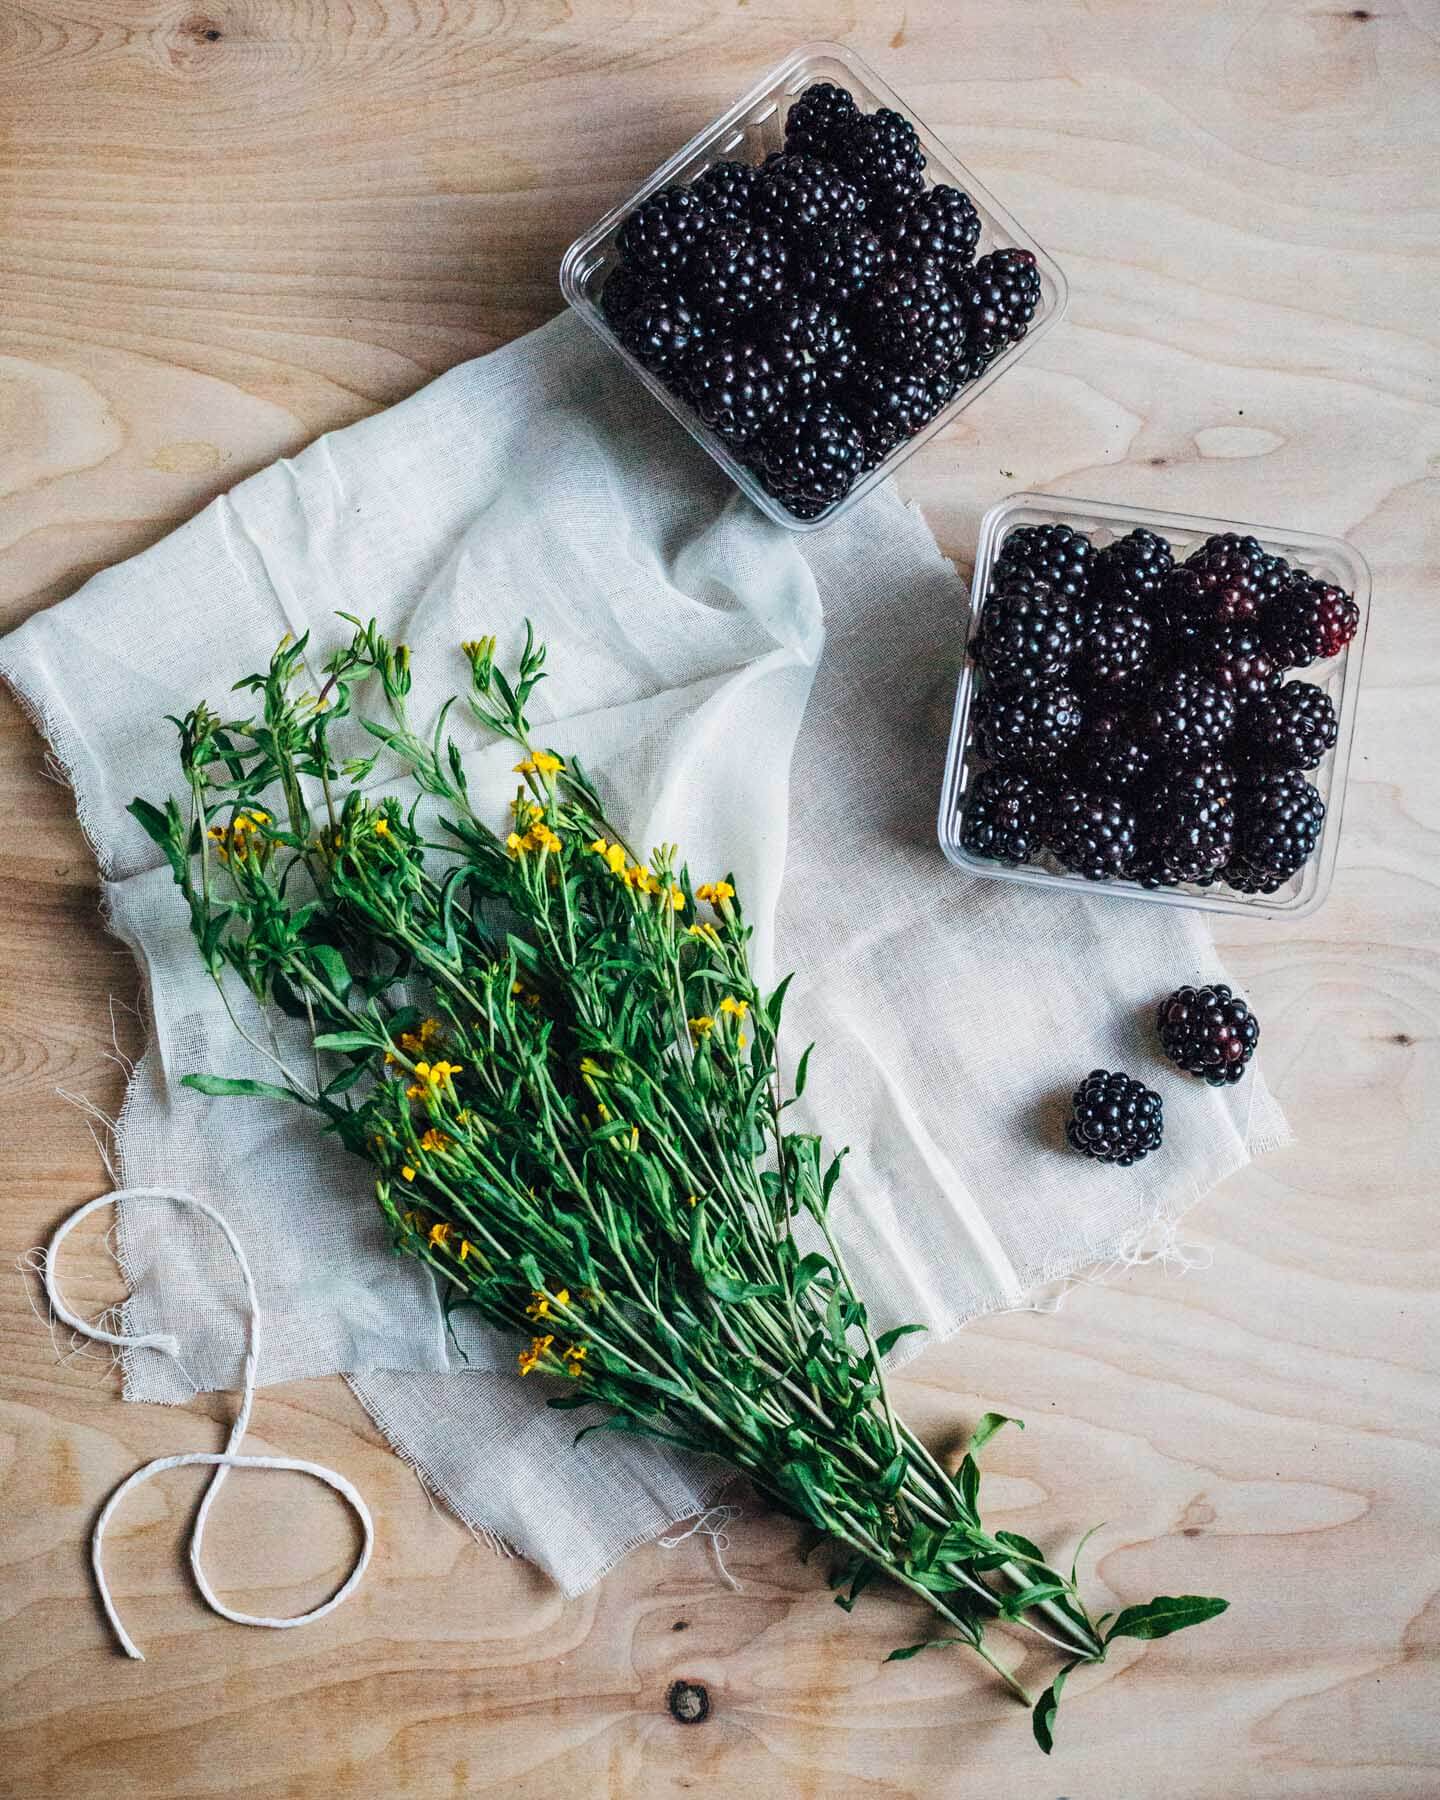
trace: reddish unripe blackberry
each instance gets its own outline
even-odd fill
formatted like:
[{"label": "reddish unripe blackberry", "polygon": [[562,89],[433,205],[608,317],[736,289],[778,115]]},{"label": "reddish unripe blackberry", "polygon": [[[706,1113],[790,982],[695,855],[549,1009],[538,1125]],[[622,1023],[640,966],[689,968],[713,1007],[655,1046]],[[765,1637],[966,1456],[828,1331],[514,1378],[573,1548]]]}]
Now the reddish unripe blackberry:
[{"label": "reddish unripe blackberry", "polygon": [[736,161],[723,161],[711,165],[691,185],[692,190],[718,221],[732,222],[750,217],[753,200],[762,177],[759,166]]},{"label": "reddish unripe blackberry", "polygon": [[1241,711],[1238,738],[1245,754],[1255,767],[1276,771],[1314,769],[1333,746],[1339,733],[1336,709],[1325,691],[1311,683],[1296,680],[1269,691]]},{"label": "reddish unripe blackberry", "polygon": [[1055,769],[1075,742],[1082,724],[1081,700],[1074,690],[1060,684],[1010,686],[990,683],[976,698],[972,712],[973,745],[979,757],[1010,767],[1042,772]]},{"label": "reddish unripe blackberry", "polygon": [[762,168],[750,208],[755,219],[788,238],[803,238],[821,227],[857,222],[866,209],[866,196],[829,163],[807,155],[788,154],[769,161]]},{"label": "reddish unripe blackberry", "polygon": [[671,185],[648,198],[632,211],[621,227],[618,242],[625,260],[663,278],[673,280],[685,270],[696,247],[715,223],[713,214],[701,198],[690,189]]},{"label": "reddish unripe blackberry", "polygon": [[990,769],[974,777],[967,792],[961,826],[961,845],[972,854],[1013,865],[1032,861],[1042,848],[1042,829],[1047,803],[1046,787],[1025,773]]},{"label": "reddish unripe blackberry", "polygon": [[1214,1086],[1232,1085],[1241,1079],[1258,1045],[1260,1024],[1245,1002],[1223,983],[1201,987],[1183,986],[1158,1005],[1156,1024],[1162,1050],[1181,1069]]},{"label": "reddish unripe blackberry", "polygon": [[860,115],[854,97],[840,85],[819,81],[807,88],[790,107],[785,120],[785,150],[833,160],[838,143]]},{"label": "reddish unripe blackberry", "polygon": [[1305,575],[1300,575],[1267,605],[1260,625],[1267,647],[1279,667],[1301,667],[1336,656],[1353,639],[1359,627],[1359,610],[1354,601],[1339,588]]},{"label": "reddish unripe blackberry", "polygon": [[1319,844],[1326,806],[1315,788],[1296,772],[1254,774],[1242,783],[1236,794],[1236,833],[1234,850],[1222,873],[1226,883],[1240,892],[1269,894],[1278,890],[1300,870]]},{"label": "reddish unripe blackberry", "polygon": [[740,317],[760,306],[776,304],[785,291],[787,252],[779,237],[759,226],[738,223],[715,229],[698,245],[686,271],[685,290],[705,310],[724,321]]},{"label": "reddish unripe blackberry", "polygon": [[857,301],[855,314],[859,330],[874,356],[884,364],[926,373],[939,373],[955,359],[961,343],[961,325],[955,301],[942,279],[924,269],[905,268],[892,272],[871,283]]},{"label": "reddish unripe blackberry", "polygon": [[700,351],[690,362],[685,377],[686,394],[703,422],[729,443],[736,445],[745,443],[776,418],[786,393],[786,381],[759,346],[726,338]]},{"label": "reddish unripe blackberry", "polygon": [[1002,584],[1014,571],[1022,572],[1045,584],[1054,592],[1078,601],[1088,595],[1095,554],[1089,538],[1063,523],[1016,527],[1006,537],[994,564],[993,583]]},{"label": "reddish unripe blackberry", "polygon": [[927,190],[899,208],[886,222],[885,237],[897,262],[912,262],[932,257],[944,273],[953,279],[972,264],[982,225],[970,196],[956,187],[941,184]]},{"label": "reddish unripe blackberry", "polygon": [[987,596],[973,650],[977,660],[994,681],[1042,682],[1056,679],[1066,672],[1076,647],[1077,632],[1074,601],[1056,593],[1024,572],[1013,571]]},{"label": "reddish unripe blackberry", "polygon": [[1092,1071],[1076,1089],[1072,1098],[1072,1113],[1065,1132],[1069,1147],[1096,1161],[1128,1167],[1158,1148],[1163,1141],[1163,1103],[1160,1095],[1122,1072],[1101,1070]]},{"label": "reddish unripe blackberry", "polygon": [[982,256],[956,286],[967,356],[977,371],[1026,332],[1042,297],[1042,285],[1034,254],[1023,249],[1005,249]]},{"label": "reddish unripe blackberry", "polygon": [[1235,729],[1236,707],[1233,696],[1208,677],[1192,669],[1178,669],[1161,679],[1137,709],[1137,727],[1165,753],[1179,760],[1199,758],[1223,749]]},{"label": "reddish unripe blackberry", "polygon": [[1070,786],[1060,788],[1053,797],[1044,824],[1044,843],[1065,869],[1095,881],[1129,874],[1138,849],[1138,818],[1127,796]]}]

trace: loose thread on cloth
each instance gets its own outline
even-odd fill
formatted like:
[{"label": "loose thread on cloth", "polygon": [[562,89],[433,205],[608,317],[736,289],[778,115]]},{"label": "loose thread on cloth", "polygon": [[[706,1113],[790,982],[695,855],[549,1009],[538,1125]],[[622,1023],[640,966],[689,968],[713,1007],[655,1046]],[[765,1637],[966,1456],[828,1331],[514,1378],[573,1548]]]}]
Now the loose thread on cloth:
[{"label": "loose thread on cloth", "polygon": [[731,1546],[727,1526],[741,1516],[742,1508],[731,1504],[716,1504],[707,1509],[684,1531],[674,1535],[660,1537],[657,1541],[662,1549],[672,1550],[697,1535],[709,1539],[717,1567],[723,1579],[737,1593],[743,1592],[741,1584],[730,1572],[724,1561],[724,1552]]},{"label": "loose thread on cloth", "polygon": [[[373,1551],[374,1531],[370,1510],[356,1488],[339,1473],[306,1460],[242,1455],[237,1451],[246,1434],[253,1405],[261,1331],[261,1315],[254,1281],[244,1250],[224,1217],[204,1201],[176,1189],[135,1187],[100,1196],[79,1207],[56,1230],[45,1253],[42,1275],[53,1313],[75,1333],[118,1349],[152,1349],[179,1361],[179,1345],[173,1334],[157,1332],[140,1335],[116,1334],[73,1313],[59,1291],[56,1270],[59,1250],[69,1232],[92,1212],[120,1201],[164,1200],[194,1208],[218,1226],[236,1259],[245,1289],[248,1316],[241,1402],[223,1452],[185,1454],[158,1458],[136,1470],[113,1491],[96,1520],[91,1539],[92,1570],[102,1606],[122,1651],[134,1660],[146,1660],[122,1624],[109,1590],[103,1566],[103,1538],[111,1518],[129,1491],[161,1473],[180,1467],[207,1466],[215,1469],[195,1518],[189,1545],[189,1564],[200,1596],[214,1613],[234,1623],[283,1630],[316,1622],[343,1604],[363,1578]],[[228,1607],[214,1592],[202,1566],[203,1536],[211,1507],[231,1468],[282,1470],[309,1475],[334,1490],[351,1508],[361,1525],[363,1541],[349,1576],[330,1598],[305,1613],[287,1618],[259,1617]]]}]

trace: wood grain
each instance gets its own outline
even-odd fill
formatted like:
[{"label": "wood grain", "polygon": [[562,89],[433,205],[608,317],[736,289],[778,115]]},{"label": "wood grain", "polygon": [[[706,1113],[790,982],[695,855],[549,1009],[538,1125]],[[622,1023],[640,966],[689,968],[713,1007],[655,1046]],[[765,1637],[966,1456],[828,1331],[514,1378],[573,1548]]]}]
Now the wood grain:
[{"label": "wood grain", "polygon": [[[880,1595],[846,1620],[796,1556],[793,1529],[752,1506],[733,1536],[734,1595],[697,1545],[641,1551],[585,1599],[565,1605],[531,1568],[494,1558],[433,1509],[336,1380],[265,1393],[251,1442],[346,1470],[381,1520],[375,1572],[355,1602],[307,1633],[250,1633],[210,1618],[189,1593],[179,1549],[196,1482],[178,1473],[137,1496],[115,1532],[113,1578],[152,1654],[143,1667],[113,1655],[91,1601],[81,1544],[102,1494],[139,1460],[220,1440],[229,1402],[214,1396],[183,1411],[123,1407],[104,1361],[58,1358],[16,1274],[1,1281],[0,1793],[35,1800],[90,1796],[756,1795],[1121,1800],[1391,1800],[1440,1792],[1440,1418],[1437,1414],[1437,917],[1440,413],[1437,409],[1440,17],[1433,0],[1068,0],[931,0],[822,7],[817,0],[0,0],[0,625],[9,627],[165,532],[246,473],[545,319],[565,243],[789,46],[826,35],[861,49],[1064,263],[1074,291],[1069,322],[910,465],[904,483],[962,562],[986,505],[1025,485],[1346,534],[1375,567],[1376,601],[1340,872],[1329,905],[1301,926],[1226,923],[1223,946],[1265,1019],[1267,1069],[1299,1132],[1299,1147],[1235,1179],[1191,1215],[1214,1268],[1178,1281],[1155,1269],[1071,1294],[1059,1312],[987,1321],[907,1370],[902,1401],[942,1441],[991,1404],[1031,1422],[993,1447],[991,1495],[1015,1527],[1060,1547],[1093,1520],[1100,1592],[1225,1591],[1236,1603],[1222,1622],[1075,1677],[1052,1765],[1033,1752],[1024,1719],[958,1660],[880,1665],[912,1633],[905,1605]],[[56,1090],[118,1104],[111,1010],[133,1051],[135,974],[97,919],[94,867],[40,743],[8,698],[0,704],[0,1245],[7,1268],[104,1179],[84,1118]],[[349,1526],[320,1494],[239,1479],[216,1517],[211,1562],[238,1603],[277,1612],[313,1603],[346,1561]],[[74,1293],[98,1307],[116,1287],[97,1232],[74,1256]],[[665,1696],[682,1677],[708,1689],[706,1721],[677,1724]]]}]

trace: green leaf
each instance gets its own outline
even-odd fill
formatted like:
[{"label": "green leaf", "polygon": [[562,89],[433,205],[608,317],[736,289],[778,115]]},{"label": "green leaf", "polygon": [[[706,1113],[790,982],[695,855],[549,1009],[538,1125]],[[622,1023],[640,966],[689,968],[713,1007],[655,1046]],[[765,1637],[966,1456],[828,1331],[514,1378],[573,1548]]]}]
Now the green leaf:
[{"label": "green leaf", "polygon": [[775,1283],[761,1283],[737,1280],[722,1273],[706,1273],[705,1284],[707,1291],[718,1299],[731,1305],[758,1298],[782,1298],[782,1291]]},{"label": "green leaf", "polygon": [[257,1080],[224,1077],[200,1073],[191,1073],[182,1078],[181,1085],[201,1093],[213,1096],[245,1096],[298,1101],[299,1096],[286,1087]]},{"label": "green leaf", "polygon": [[778,1030],[786,994],[794,976],[793,972],[785,976],[765,1003],[764,1010],[772,1031]]},{"label": "green leaf", "polygon": [[817,1278],[831,1266],[827,1257],[820,1252],[810,1252],[795,1267],[792,1283],[792,1291],[796,1298],[800,1297]]},{"label": "green leaf", "polygon": [[794,1098],[799,1099],[804,1093],[808,1077],[808,1068],[811,1055],[816,1045],[812,1043],[805,1049],[800,1058],[797,1068],[794,1083]]},{"label": "green leaf", "polygon": [[1121,1611],[1106,1635],[1107,1643],[1118,1637],[1131,1637],[1144,1640],[1158,1639],[1216,1617],[1228,1608],[1228,1601],[1219,1598],[1185,1595],[1181,1596],[1157,1596],[1147,1604],[1129,1607]]},{"label": "green leaf", "polygon": [[1063,1583],[1054,1581],[1035,1583],[1003,1597],[998,1605],[1001,1616],[1013,1620],[1020,1619],[1024,1612],[1044,1601],[1051,1600],[1064,1596],[1067,1591]]},{"label": "green leaf", "polygon": [[1099,1523],[1085,1533],[1077,1546],[1072,1562],[1070,1584],[1073,1589],[1076,1585],[1079,1558],[1089,1540],[1104,1526]]},{"label": "green leaf", "polygon": [[959,1646],[964,1647],[966,1641],[958,1638],[936,1638],[894,1650],[886,1656],[885,1662],[903,1661],[908,1660],[928,1650]]},{"label": "green leaf", "polygon": [[912,1323],[896,1327],[880,1334],[876,1340],[876,1350],[879,1357],[884,1357],[900,1339],[907,1335],[928,1330],[925,1325]]},{"label": "green leaf", "polygon": [[983,1415],[970,1439],[969,1448],[972,1453],[976,1453],[1007,1424],[1015,1424],[1018,1429],[1024,1430],[1024,1421],[992,1411]]},{"label": "green leaf", "polygon": [[1076,1659],[1059,1671],[1051,1684],[1038,1699],[1032,1714],[1032,1728],[1037,1743],[1043,1752],[1048,1755],[1053,1751],[1053,1731],[1059,1703],[1067,1677],[1082,1659]]},{"label": "green leaf", "polygon": [[892,1500],[902,1485],[909,1467],[908,1456],[902,1451],[895,1456],[882,1473],[877,1484],[877,1496],[884,1504]]},{"label": "green leaf", "polygon": [[972,1456],[967,1453],[962,1459],[958,1472],[958,1479],[961,1496],[967,1510],[973,1517],[977,1512],[980,1477],[978,1466]]},{"label": "green leaf", "polygon": [[366,1050],[376,1047],[371,1036],[359,1031],[348,1030],[316,1035],[312,1042],[317,1050],[344,1051]]},{"label": "green leaf", "polygon": [[319,967],[330,989],[343,1002],[347,996],[351,983],[351,976],[343,958],[337,950],[328,945],[310,946],[310,955]]}]

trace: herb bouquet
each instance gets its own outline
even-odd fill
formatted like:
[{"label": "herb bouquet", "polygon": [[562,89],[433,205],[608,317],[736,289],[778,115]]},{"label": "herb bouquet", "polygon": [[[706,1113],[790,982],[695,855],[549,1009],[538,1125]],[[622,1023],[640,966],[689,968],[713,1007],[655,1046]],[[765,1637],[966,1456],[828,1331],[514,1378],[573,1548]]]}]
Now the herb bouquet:
[{"label": "herb bouquet", "polygon": [[[1067,1661],[1034,1708],[1035,1735],[1047,1751],[1064,1676],[1119,1637],[1157,1638],[1223,1611],[1223,1600],[1167,1597],[1097,1620],[1033,1542],[982,1523],[975,1451],[1006,1419],[987,1414],[953,1477],[894,1412],[882,1358],[909,1326],[875,1336],[830,1224],[830,1205],[842,1165],[814,1136],[786,1129],[785,1111],[806,1085],[807,1049],[786,1092],[777,1045],[786,984],[762,996],[749,971],[745,914],[728,879],[695,884],[672,846],[641,861],[578,764],[534,743],[525,710],[545,661],[529,632],[513,679],[496,666],[494,639],[466,644],[473,719],[520,750],[510,829],[498,833],[471,807],[462,755],[440,720],[422,736],[408,718],[409,652],[353,619],[354,640],[330,661],[320,695],[301,694],[305,641],[282,643],[266,670],[236,684],[255,696],[258,717],[224,721],[202,705],[177,722],[186,803],[134,801],[131,811],[164,852],[188,904],[195,941],[221,992],[237,977],[265,1008],[304,1021],[304,1067],[288,1065],[277,1033],[248,1040],[276,1066],[273,1083],[191,1074],[194,1089],[298,1102],[376,1171],[376,1192],[400,1249],[430,1265],[447,1298],[516,1338],[518,1372],[563,1378],[553,1405],[601,1414],[582,1430],[634,1432],[725,1459],[838,1548],[832,1579],[847,1610],[871,1580],[888,1576],[931,1609],[945,1629],[893,1657],[947,1644],[972,1648],[1027,1705],[1029,1697],[993,1654],[985,1627],[997,1619],[1047,1640]],[[379,681],[384,717],[357,719],[377,745],[367,757],[338,761],[331,737],[364,682]],[[409,806],[361,790],[388,751],[430,801]]]}]

